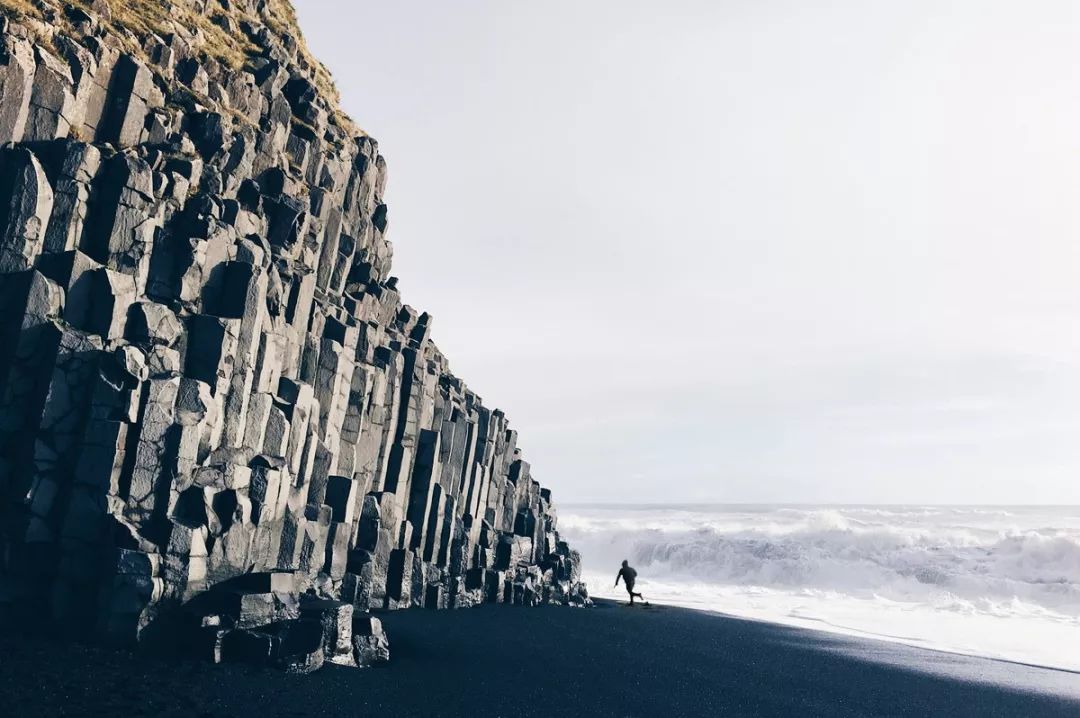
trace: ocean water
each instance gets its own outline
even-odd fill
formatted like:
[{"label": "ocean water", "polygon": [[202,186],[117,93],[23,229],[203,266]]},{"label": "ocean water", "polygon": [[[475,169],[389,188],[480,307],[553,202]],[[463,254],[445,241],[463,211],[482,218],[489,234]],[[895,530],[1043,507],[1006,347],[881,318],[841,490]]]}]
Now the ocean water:
[{"label": "ocean water", "polygon": [[648,600],[810,628],[883,639],[949,651],[1080,671],[1080,507],[844,506],[767,506],[727,505],[631,506],[561,505],[559,531],[583,555],[583,575],[592,596],[626,599],[625,589],[612,587],[622,558],[638,570],[638,588]]}]

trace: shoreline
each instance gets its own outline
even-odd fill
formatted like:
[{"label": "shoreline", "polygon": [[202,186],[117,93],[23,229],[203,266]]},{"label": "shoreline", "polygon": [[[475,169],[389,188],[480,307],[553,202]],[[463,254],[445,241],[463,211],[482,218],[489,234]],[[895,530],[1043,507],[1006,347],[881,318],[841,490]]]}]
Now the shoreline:
[{"label": "shoreline", "polygon": [[560,529],[583,555],[582,578],[597,596],[624,599],[626,594],[611,589],[615,566],[628,555],[640,572],[639,584],[646,597],[659,602],[781,624],[961,654],[1080,672],[1080,630],[1074,565],[1080,549],[1080,514],[1061,506],[880,505],[834,504],[790,505],[674,504],[645,509],[635,505],[586,509],[573,502],[560,511]]},{"label": "shoreline", "polygon": [[88,714],[237,716],[316,715],[582,716],[813,715],[862,716],[1074,716],[1080,713],[1080,674],[791,627],[678,607],[627,608],[603,599],[592,608],[485,606],[453,611],[411,610],[379,614],[391,639],[391,662],[387,666],[361,670],[329,666],[309,676],[292,676],[271,669],[158,658],[128,651],[0,635],[0,714],[27,716]]},{"label": "shoreline", "polygon": [[[817,622],[828,623],[822,619],[798,618],[789,623],[782,621],[736,614],[712,609],[700,608],[658,602],[657,605],[669,608],[678,608],[690,611],[696,611],[732,620],[747,621],[817,633],[827,636],[855,639],[859,641],[874,642],[902,646],[916,650],[939,654],[944,656],[973,659],[1011,665],[1023,668],[1050,671],[1076,676],[1080,681],[1080,670],[996,656],[937,647],[918,643],[918,639],[909,639],[878,634],[836,626],[834,630],[801,624],[795,621]],[[620,603],[613,599],[601,598],[599,600]]]},{"label": "shoreline", "polygon": [[[1080,667],[1075,668],[981,652],[976,649],[967,650],[930,644],[921,638],[894,636],[834,624],[823,618],[795,617],[786,620],[782,617],[765,617],[757,615],[743,614],[714,608],[671,602],[663,599],[649,601],[656,606],[700,612],[734,620],[748,621],[824,634],[830,636],[846,637],[863,641],[874,641],[944,654],[1005,663],[1032,668],[1057,671],[1080,676]],[[606,592],[602,595],[592,595],[593,600],[626,605],[627,599],[615,598]]]}]

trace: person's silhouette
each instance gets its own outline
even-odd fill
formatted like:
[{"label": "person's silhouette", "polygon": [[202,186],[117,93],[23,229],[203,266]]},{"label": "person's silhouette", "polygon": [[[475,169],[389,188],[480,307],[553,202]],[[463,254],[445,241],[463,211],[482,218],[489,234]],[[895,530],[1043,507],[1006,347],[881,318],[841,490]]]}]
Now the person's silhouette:
[{"label": "person's silhouette", "polygon": [[642,594],[633,591],[637,574],[636,570],[630,567],[627,560],[623,560],[622,566],[617,575],[615,586],[617,586],[621,578],[630,597],[630,605],[634,605],[634,597],[643,598]]}]

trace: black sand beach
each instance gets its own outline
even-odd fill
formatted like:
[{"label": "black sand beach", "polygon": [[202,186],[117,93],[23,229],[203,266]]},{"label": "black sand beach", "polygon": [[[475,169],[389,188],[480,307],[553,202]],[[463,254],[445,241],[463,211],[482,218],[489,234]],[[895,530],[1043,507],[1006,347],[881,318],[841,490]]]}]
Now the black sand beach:
[{"label": "black sand beach", "polygon": [[10,637],[0,638],[0,716],[113,715],[148,716],[410,716],[414,715],[479,716],[1080,716],[1080,675],[1071,673],[826,634],[669,607],[632,608],[601,601],[595,609],[486,607],[448,612],[409,611],[383,616],[392,644],[392,665],[362,671],[331,666],[306,678],[248,666],[218,666],[192,661],[171,661],[107,649]]}]

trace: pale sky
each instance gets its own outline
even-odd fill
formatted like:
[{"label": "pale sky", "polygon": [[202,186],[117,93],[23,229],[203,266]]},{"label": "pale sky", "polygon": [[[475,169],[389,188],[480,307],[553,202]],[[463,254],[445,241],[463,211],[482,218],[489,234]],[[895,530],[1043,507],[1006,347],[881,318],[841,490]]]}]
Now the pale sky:
[{"label": "pale sky", "polygon": [[1080,4],[1072,0],[757,0],[354,2],[294,0],[309,44],[335,75],[346,111],[378,140],[389,165],[388,203],[395,272],[407,303],[434,316],[433,335],[459,375],[492,406],[506,410],[537,477],[563,501],[1080,503]]}]

